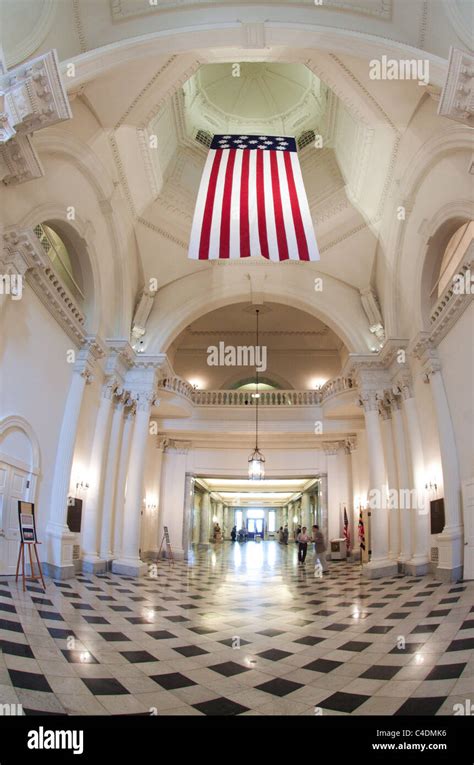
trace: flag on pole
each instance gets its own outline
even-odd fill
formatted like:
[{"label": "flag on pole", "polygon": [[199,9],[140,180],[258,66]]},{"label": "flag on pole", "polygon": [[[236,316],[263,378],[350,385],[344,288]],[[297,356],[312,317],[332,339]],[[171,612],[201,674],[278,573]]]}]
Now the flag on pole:
[{"label": "flag on pole", "polygon": [[358,527],[358,532],[360,548],[365,551],[366,548],[365,543],[365,530],[363,518],[362,514],[362,510],[360,507],[360,511]]},{"label": "flag on pole", "polygon": [[350,548],[350,533],[348,517],[346,508],[344,505],[344,537],[346,541],[346,547],[348,551]]},{"label": "flag on pole", "polygon": [[236,259],[260,255],[272,261],[295,260],[311,261],[320,260],[312,220],[304,186],[294,138],[279,136],[214,135],[203,172],[195,209],[188,256],[192,259]]}]

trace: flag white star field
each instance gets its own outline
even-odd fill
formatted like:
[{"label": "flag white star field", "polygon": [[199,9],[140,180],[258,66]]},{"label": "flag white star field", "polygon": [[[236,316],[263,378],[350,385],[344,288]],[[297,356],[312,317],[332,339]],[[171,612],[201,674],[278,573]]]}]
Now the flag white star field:
[{"label": "flag white star field", "polygon": [[193,221],[188,258],[201,260],[214,259],[235,259],[253,256],[262,256],[272,261],[295,260],[311,261],[320,260],[312,220],[304,186],[294,138],[278,136],[215,135],[210,148],[200,184]]}]

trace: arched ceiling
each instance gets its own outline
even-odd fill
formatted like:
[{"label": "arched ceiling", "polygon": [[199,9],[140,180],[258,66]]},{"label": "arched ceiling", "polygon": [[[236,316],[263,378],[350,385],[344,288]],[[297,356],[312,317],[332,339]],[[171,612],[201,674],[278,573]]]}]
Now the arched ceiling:
[{"label": "arched ceiling", "polygon": [[209,349],[220,344],[247,347],[256,345],[256,310],[259,310],[259,345],[266,348],[266,368],[260,375],[284,389],[310,389],[322,384],[339,373],[347,354],[342,340],[323,322],[305,312],[291,306],[269,302],[262,305],[240,303],[224,307],[210,312],[190,324],[176,339],[168,350],[168,357],[176,374],[201,388],[212,389],[228,388],[243,379],[254,377],[255,367],[249,366],[231,367],[213,366],[208,363]]}]

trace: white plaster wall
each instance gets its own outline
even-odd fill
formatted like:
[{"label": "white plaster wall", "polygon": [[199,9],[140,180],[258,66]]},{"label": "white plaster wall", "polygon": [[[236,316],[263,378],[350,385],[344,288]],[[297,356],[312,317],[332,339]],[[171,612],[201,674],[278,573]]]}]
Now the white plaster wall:
[{"label": "white plaster wall", "polygon": [[[53,475],[59,434],[73,367],[67,361],[66,354],[74,345],[57,324],[29,286],[25,282],[22,300],[13,301],[9,298],[1,298],[0,315],[0,364],[2,380],[0,391],[0,416],[17,415],[23,417],[31,426],[39,442],[40,454],[40,473],[37,484],[36,509],[37,530],[40,541],[45,541],[45,529],[48,518]],[[41,554],[45,548],[43,544],[39,549]]]},{"label": "white plaster wall", "polygon": [[438,349],[442,364],[442,373],[454,428],[460,469],[461,481],[474,477],[474,388],[473,384],[474,376],[474,302],[469,306],[451,330],[441,342]]}]

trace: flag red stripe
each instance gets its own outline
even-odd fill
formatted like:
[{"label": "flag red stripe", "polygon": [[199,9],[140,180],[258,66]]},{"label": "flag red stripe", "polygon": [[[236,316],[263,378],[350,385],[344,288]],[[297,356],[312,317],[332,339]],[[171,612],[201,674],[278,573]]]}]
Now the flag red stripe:
[{"label": "flag red stripe", "polygon": [[199,259],[209,259],[209,254],[210,236],[217,180],[222,154],[222,150],[216,150],[216,152],[210,176],[208,190],[203,217],[202,229],[201,234],[199,252]]},{"label": "flag red stripe", "polygon": [[256,167],[257,207],[258,227],[261,255],[269,260],[269,255],[268,240],[266,224],[265,201],[264,175],[263,162],[263,150],[257,150]]},{"label": "flag red stripe", "polygon": [[221,258],[229,258],[230,242],[230,213],[234,166],[236,154],[236,150],[230,150],[227,163],[223,193],[221,218],[219,256]]},{"label": "flag red stripe", "polygon": [[240,257],[250,257],[250,240],[249,217],[248,201],[249,193],[249,169],[250,151],[243,151],[242,156],[241,178],[240,195]]},{"label": "flag red stripe", "polygon": [[299,205],[298,196],[294,179],[290,154],[285,151],[284,157],[287,176],[290,200],[296,237],[298,245],[299,259],[308,261],[310,259],[309,254],[308,247]]},{"label": "flag red stripe", "polygon": [[276,153],[272,151],[270,154],[270,161],[272,185],[274,206],[275,221],[278,247],[279,251],[279,259],[280,261],[289,259],[288,245],[285,226],[280,189],[280,185],[277,158]]}]

